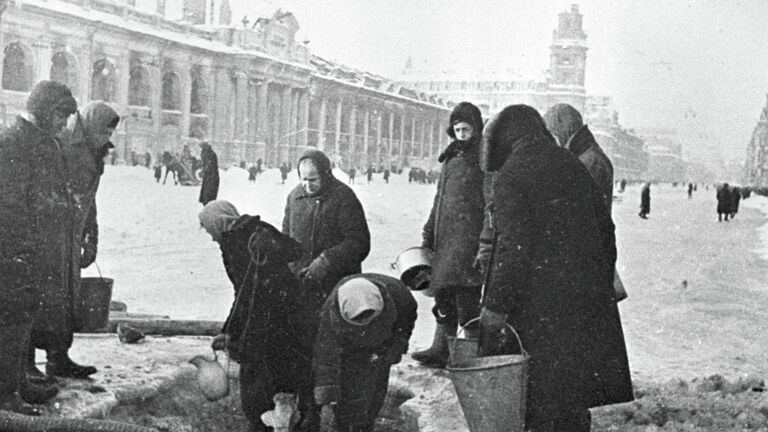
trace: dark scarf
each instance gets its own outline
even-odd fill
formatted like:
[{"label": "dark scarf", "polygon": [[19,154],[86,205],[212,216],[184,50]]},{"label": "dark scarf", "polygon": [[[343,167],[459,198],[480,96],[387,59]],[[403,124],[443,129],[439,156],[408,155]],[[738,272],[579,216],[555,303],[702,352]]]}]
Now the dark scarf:
[{"label": "dark scarf", "polygon": [[455,140],[449,144],[445,150],[440,154],[438,158],[438,162],[442,163],[447,161],[463,152],[465,152],[471,149],[476,146],[479,137],[472,137],[469,141],[465,141]]}]

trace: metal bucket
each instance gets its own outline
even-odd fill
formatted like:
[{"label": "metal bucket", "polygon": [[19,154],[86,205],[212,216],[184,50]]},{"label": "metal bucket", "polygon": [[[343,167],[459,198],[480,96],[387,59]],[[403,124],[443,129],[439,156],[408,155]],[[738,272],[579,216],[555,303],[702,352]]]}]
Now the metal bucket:
[{"label": "metal bucket", "polygon": [[83,277],[81,280],[80,308],[81,332],[93,332],[106,327],[109,322],[109,313],[113,284],[114,280],[110,278],[96,277]]},{"label": "metal bucket", "polygon": [[429,249],[422,247],[413,247],[405,250],[399,254],[395,262],[391,264],[391,268],[396,271],[400,280],[413,291],[422,291],[424,295],[431,296],[435,295],[429,289],[431,274],[431,261],[434,253]]},{"label": "metal bucket", "polygon": [[473,359],[478,357],[478,339],[472,338],[459,339],[458,337],[448,337],[449,345],[449,356],[447,365],[450,366],[468,360]]},{"label": "metal bucket", "polygon": [[495,432],[499,431],[524,432],[526,393],[527,395],[528,365],[529,357],[523,348],[517,332],[510,326],[509,327],[516,337],[522,354],[476,357],[448,364],[448,369],[470,432]]}]

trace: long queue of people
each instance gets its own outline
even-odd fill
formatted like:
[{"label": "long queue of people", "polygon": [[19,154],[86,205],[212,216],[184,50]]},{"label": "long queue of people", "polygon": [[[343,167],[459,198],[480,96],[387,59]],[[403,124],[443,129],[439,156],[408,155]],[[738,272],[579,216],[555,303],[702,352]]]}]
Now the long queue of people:
[{"label": "long queue of people", "polygon": [[[530,358],[525,424],[528,432],[589,431],[591,407],[633,400],[632,386],[617,302],[622,299],[614,286],[616,249],[611,211],[613,168],[578,111],[568,104],[555,105],[543,116],[527,105],[510,105],[484,124],[478,107],[463,101],[452,110],[447,131],[452,141],[438,156],[437,192],[422,234],[422,245],[433,250],[431,286],[436,293],[433,315],[438,323],[432,346],[411,356],[428,367],[445,367],[448,357],[448,339],[475,317],[480,319],[466,330],[480,339],[481,356],[504,351],[507,325],[515,327]],[[308,149],[294,165],[299,183],[287,196],[282,227],[275,228],[254,215],[241,215],[232,204],[210,197],[199,216],[200,224],[220,246],[224,266],[236,297],[220,335],[212,340],[213,350],[226,349],[240,365],[241,406],[254,431],[268,431],[260,415],[273,408],[273,394],[285,392],[297,395],[299,413],[296,430],[307,431],[370,432],[384,401],[391,366],[406,353],[417,316],[417,303],[404,283],[393,277],[360,271],[372,245],[364,210],[351,187],[334,177],[330,160],[321,150]],[[36,375],[86,377],[96,372],[94,367],[75,364],[67,355],[80,316],[73,308],[79,270],[95,260],[97,237],[94,197],[109,139],[120,117],[104,103],[89,104],[60,135],[69,117],[77,113],[77,104],[66,86],[46,81],[35,86],[27,104],[29,114],[0,136],[0,233],[3,242],[0,251],[0,344],[0,409],[36,415],[37,409],[27,403],[44,401],[31,378]],[[47,375],[35,370],[34,347],[48,351]],[[284,178],[294,170],[283,168]]]}]

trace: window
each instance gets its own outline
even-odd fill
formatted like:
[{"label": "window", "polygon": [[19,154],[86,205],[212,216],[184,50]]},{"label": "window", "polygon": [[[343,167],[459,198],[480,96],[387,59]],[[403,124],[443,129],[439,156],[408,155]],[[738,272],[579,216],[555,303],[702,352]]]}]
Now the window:
[{"label": "window", "polygon": [[91,100],[102,100],[106,102],[114,102],[115,100],[116,79],[114,66],[107,59],[100,59],[93,64],[92,78],[91,95]]},{"label": "window", "polygon": [[31,60],[22,46],[18,43],[12,43],[7,46],[4,51],[2,86],[4,89],[16,91],[30,91],[33,73]]},{"label": "window", "polygon": [[162,91],[161,108],[164,110],[180,110],[180,81],[178,75],[172,72],[166,72],[162,78]]},{"label": "window", "polygon": [[128,101],[129,105],[138,106],[150,106],[150,95],[149,76],[147,70],[141,66],[133,66],[130,71]]}]

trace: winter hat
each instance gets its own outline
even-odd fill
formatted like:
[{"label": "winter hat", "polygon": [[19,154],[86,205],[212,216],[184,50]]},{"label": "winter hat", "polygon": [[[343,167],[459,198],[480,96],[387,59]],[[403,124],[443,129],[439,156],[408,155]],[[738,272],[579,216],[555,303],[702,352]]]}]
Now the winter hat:
[{"label": "winter hat", "polygon": [[222,200],[216,200],[210,202],[204,206],[203,210],[199,213],[199,219],[202,226],[213,238],[215,241],[220,242],[223,238],[223,234],[231,229],[240,216],[236,208],[230,202]]},{"label": "winter hat", "polygon": [[445,132],[453,139],[457,138],[453,129],[454,125],[460,122],[465,122],[471,125],[478,136],[482,134],[483,124],[481,112],[478,107],[469,102],[462,102],[455,106],[449,117],[449,125]]},{"label": "winter hat", "polygon": [[68,87],[63,84],[53,81],[44,80],[39,82],[30,93],[26,103],[26,108],[28,112],[37,117],[44,118],[48,118],[53,111],[57,110],[61,110],[65,112],[69,115],[77,112],[77,103]]},{"label": "winter hat", "polygon": [[485,171],[497,171],[502,167],[520,139],[527,137],[540,137],[552,141],[552,137],[547,130],[544,121],[535,109],[526,105],[518,104],[507,107],[493,117],[486,126],[484,131],[480,154],[480,166]]},{"label": "winter hat", "polygon": [[337,295],[341,317],[348,323],[353,325],[362,326],[368,325],[378,316],[379,316],[384,308],[384,301],[379,287],[372,282],[362,277],[356,277],[348,280],[339,286]]},{"label": "winter hat", "polygon": [[580,130],[583,125],[583,121],[579,112],[572,106],[568,104],[556,104],[547,110],[543,118],[549,131],[557,138],[560,146],[566,148],[570,138]]}]

